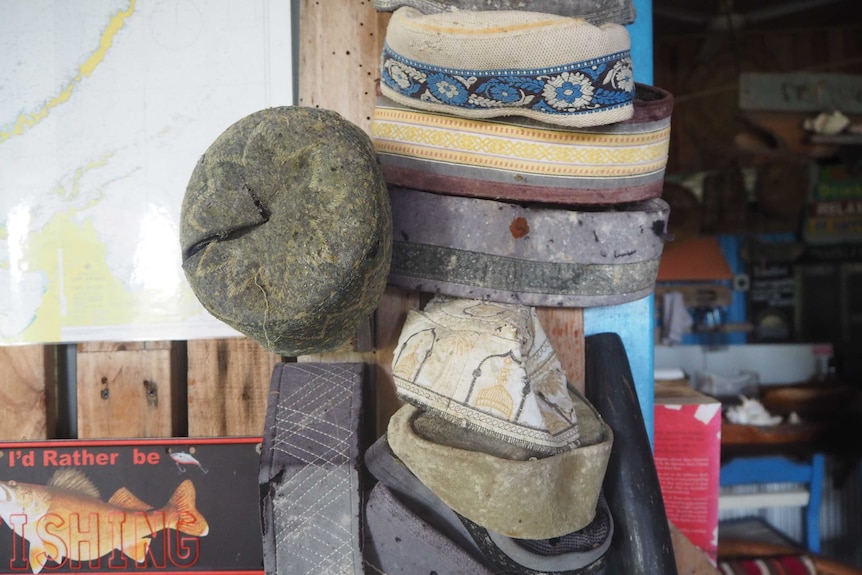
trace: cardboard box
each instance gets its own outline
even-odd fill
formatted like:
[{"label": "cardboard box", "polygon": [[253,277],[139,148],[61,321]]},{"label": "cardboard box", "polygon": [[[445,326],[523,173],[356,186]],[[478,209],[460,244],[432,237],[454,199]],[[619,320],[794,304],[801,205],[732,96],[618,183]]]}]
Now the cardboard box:
[{"label": "cardboard box", "polygon": [[654,457],[668,519],[715,563],[717,550],[721,417],[721,405],[718,400],[690,388],[684,379],[673,382],[657,380],[655,387],[654,422]]},{"label": "cardboard box", "polygon": [[0,443],[0,574],[55,573],[136,573],[144,575],[187,573],[263,574],[263,550],[260,526],[258,475],[260,438],[223,439],[161,439],[27,442]]}]

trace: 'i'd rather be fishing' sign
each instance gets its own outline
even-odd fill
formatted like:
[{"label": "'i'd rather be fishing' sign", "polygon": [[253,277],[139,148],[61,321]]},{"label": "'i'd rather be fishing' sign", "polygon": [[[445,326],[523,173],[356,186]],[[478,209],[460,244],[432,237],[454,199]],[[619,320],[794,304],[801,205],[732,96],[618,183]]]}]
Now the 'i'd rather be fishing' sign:
[{"label": "'i'd rather be fishing' sign", "polygon": [[263,556],[260,526],[258,476],[261,438],[209,439],[185,439],[60,441],[0,443],[0,574],[77,573],[203,573],[262,574]]}]

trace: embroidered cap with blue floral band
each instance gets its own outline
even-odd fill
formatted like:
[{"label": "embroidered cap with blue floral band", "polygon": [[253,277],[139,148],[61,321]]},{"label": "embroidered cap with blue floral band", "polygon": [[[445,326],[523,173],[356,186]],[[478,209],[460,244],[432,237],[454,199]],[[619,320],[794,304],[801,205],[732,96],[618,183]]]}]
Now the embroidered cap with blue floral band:
[{"label": "embroidered cap with blue floral band", "polygon": [[383,52],[381,77],[383,85],[405,97],[430,103],[472,110],[488,111],[487,117],[503,115],[508,108],[510,114],[527,115],[525,111],[530,110],[542,114],[533,118],[554,122],[549,116],[568,115],[584,115],[615,108],[632,105],[635,88],[630,51],[621,52],[604,57],[568,65],[534,69],[515,69],[488,71],[452,69],[426,65],[400,56],[385,45]]},{"label": "embroidered cap with blue floral band", "polygon": [[635,91],[629,35],[625,27],[617,24],[593,25],[581,19],[521,11],[474,12],[467,11],[424,15],[411,7],[397,9],[390,20],[381,58],[381,93],[396,102],[412,108],[477,119],[511,116],[521,116],[561,126],[576,127],[598,126],[627,120],[632,116]]}]

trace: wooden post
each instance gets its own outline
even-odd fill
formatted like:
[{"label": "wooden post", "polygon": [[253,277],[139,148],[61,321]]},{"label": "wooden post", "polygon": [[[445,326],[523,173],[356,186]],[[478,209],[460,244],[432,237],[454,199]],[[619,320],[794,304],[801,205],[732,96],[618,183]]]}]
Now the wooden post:
[{"label": "wooden post", "polygon": [[376,345],[374,373],[374,389],[376,396],[375,410],[376,414],[376,431],[378,436],[384,433],[390,417],[402,404],[397,396],[391,368],[394,353],[401,330],[409,310],[420,307],[420,293],[390,286],[386,290],[375,314],[376,323],[375,340]]},{"label": "wooden post", "polygon": [[379,77],[379,61],[388,15],[376,13],[372,1],[331,0],[324,2],[313,0],[302,0],[300,6],[299,45],[299,105],[335,110],[368,133],[376,96],[375,82]]},{"label": "wooden post", "polygon": [[77,346],[78,438],[167,437],[184,435],[184,422],[179,404],[184,404],[185,376],[185,342],[160,341],[135,343],[82,343]]},{"label": "wooden post", "polygon": [[[379,61],[389,17],[389,13],[376,13],[371,2],[355,2],[348,0],[333,0],[325,4],[311,0],[303,0],[300,7],[299,46],[299,105],[326,108],[336,111],[366,131],[370,132],[370,121],[376,98],[376,82],[379,78]],[[374,364],[374,389],[376,393],[377,433],[383,433],[389,417],[400,405],[391,376],[392,354],[408,310],[418,308],[420,304],[420,293],[388,287],[375,314]],[[549,308],[540,310],[540,319],[569,378],[579,389],[583,390],[583,310],[570,308]],[[325,360],[325,356],[313,356],[316,361]]]},{"label": "wooden post", "polygon": [[537,314],[555,352],[570,383],[582,393],[584,392],[585,371],[584,362],[584,314],[582,308],[537,308]]},{"label": "wooden post", "polygon": [[54,405],[54,391],[56,383],[56,346],[27,345],[23,346],[0,348],[0,404],[2,411],[0,418],[0,440],[37,440],[53,438],[55,429]]}]

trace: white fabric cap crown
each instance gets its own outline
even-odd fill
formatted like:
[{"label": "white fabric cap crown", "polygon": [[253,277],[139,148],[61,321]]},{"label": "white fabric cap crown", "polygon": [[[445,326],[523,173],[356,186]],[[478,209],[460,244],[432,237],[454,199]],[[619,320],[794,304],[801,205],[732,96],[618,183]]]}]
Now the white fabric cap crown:
[{"label": "white fabric cap crown", "polygon": [[409,313],[396,348],[392,366],[398,394],[404,400],[430,410],[451,421],[508,442],[549,454],[570,450],[581,446],[574,402],[567,388],[566,377],[532,307],[466,299],[451,299],[438,296],[428,304],[423,312],[413,311]]}]

